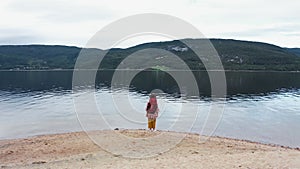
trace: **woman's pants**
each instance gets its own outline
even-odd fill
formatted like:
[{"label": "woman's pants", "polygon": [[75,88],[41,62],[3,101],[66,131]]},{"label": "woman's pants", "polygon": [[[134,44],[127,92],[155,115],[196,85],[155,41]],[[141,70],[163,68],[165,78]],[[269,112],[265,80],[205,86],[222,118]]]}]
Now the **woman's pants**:
[{"label": "woman's pants", "polygon": [[156,121],[156,119],[152,119],[148,118],[148,128],[151,129],[153,129],[151,128],[155,129]]}]

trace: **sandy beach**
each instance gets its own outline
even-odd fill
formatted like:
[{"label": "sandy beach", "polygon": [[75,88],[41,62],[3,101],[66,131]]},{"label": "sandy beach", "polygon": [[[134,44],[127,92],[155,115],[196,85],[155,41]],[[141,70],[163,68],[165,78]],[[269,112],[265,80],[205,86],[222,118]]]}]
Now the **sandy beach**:
[{"label": "sandy beach", "polygon": [[[151,132],[144,130],[113,130],[111,131],[96,131],[91,134],[105,136],[103,139],[107,141],[102,143],[117,148],[118,154],[108,151],[95,144],[86,133],[82,132],[37,136],[24,139],[4,140],[0,141],[0,168],[22,168],[26,169],[33,168],[71,168],[146,168],[242,168],[300,168],[300,150],[285,147],[255,143],[247,141],[223,138],[215,137],[211,137],[203,143],[199,142],[199,135],[161,131]],[[172,142],[175,138],[182,137],[182,141],[174,145],[170,150],[155,154],[150,157],[134,158],[126,157],[126,153],[135,151],[144,152],[151,146],[146,142],[147,138],[151,138],[165,133],[165,139],[163,140],[173,144]],[[132,143],[138,146],[129,146],[118,144],[118,135],[123,135],[131,140],[138,139]],[[165,146],[159,140],[156,145]],[[140,146],[138,142],[144,142],[144,147]],[[119,145],[124,148],[118,148]]]}]

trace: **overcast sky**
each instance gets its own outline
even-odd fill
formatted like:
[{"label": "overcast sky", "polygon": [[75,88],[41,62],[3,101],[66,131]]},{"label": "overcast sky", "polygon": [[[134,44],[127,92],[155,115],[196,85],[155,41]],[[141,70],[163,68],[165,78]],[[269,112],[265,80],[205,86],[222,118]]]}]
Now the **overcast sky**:
[{"label": "overcast sky", "polygon": [[[84,46],[93,35],[104,26],[109,24],[123,17],[143,13],[157,13],[168,14],[182,19],[192,24],[196,27],[208,38],[225,38],[265,42],[275,44],[284,47],[300,47],[300,0],[202,0],[150,0],[146,1],[140,0],[42,0],[1,0],[0,5],[0,44],[52,44],[67,45]],[[142,37],[137,40],[132,40],[129,44],[124,43],[122,47],[145,41],[159,41],[164,39],[157,37]]]}]

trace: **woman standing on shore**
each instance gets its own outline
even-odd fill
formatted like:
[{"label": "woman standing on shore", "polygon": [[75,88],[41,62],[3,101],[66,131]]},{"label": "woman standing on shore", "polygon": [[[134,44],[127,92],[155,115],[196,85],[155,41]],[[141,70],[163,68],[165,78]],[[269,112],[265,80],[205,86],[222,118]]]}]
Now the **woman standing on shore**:
[{"label": "woman standing on shore", "polygon": [[146,113],[147,111],[146,116],[148,119],[148,127],[150,131],[154,131],[156,126],[156,119],[158,116],[158,110],[159,112],[156,96],[155,94],[150,94],[150,98],[148,103],[147,104]]}]

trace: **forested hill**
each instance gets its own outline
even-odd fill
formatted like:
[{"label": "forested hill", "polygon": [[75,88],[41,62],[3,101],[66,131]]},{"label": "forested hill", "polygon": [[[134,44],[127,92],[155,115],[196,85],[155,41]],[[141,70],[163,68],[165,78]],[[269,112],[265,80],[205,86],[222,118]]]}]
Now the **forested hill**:
[{"label": "forested hill", "polygon": [[300,57],[300,48],[287,48],[288,52],[289,50],[290,52],[295,54]]},{"label": "forested hill", "polygon": [[[218,53],[226,70],[269,70],[292,71],[300,71],[300,48],[283,48],[273,45],[264,43],[244,41],[220,39],[211,39],[211,41]],[[71,69],[73,68],[81,48],[77,47],[40,45],[7,45],[3,46],[0,46],[0,69],[26,70],[51,69]],[[205,69],[204,65],[202,63],[195,55],[192,50],[176,39],[175,41],[146,43],[125,49],[110,49],[105,58],[101,64],[101,68],[108,69],[114,69],[121,63],[124,58],[133,53],[143,49],[152,48],[164,49],[177,55],[186,62],[189,67],[196,70]],[[205,40],[201,39],[190,40],[194,42],[193,44],[200,44]],[[89,51],[103,52],[103,50],[97,49],[86,49]],[[165,65],[171,65],[177,63],[166,63],[169,61],[166,61]],[[146,55],[151,55],[151,53],[146,53]],[[164,65],[164,61],[159,64]]]},{"label": "forested hill", "polygon": [[0,69],[53,69],[57,68],[68,69],[73,68],[74,64],[79,53],[81,49],[77,47],[59,46],[35,45],[13,45],[15,46],[8,45],[0,46]]}]

